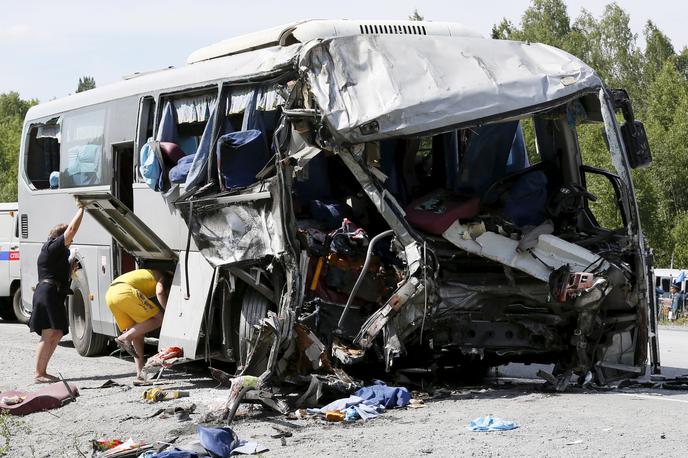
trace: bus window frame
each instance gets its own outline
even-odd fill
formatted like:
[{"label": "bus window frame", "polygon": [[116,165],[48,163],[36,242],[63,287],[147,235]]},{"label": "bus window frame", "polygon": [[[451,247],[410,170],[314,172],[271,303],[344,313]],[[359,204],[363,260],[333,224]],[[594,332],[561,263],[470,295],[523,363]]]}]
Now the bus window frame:
[{"label": "bus window frame", "polygon": [[[22,138],[21,152],[23,152],[23,156],[20,157],[20,175],[30,190],[34,192],[47,191],[54,191],[49,186],[46,188],[38,188],[31,179],[28,174],[28,165],[31,143],[31,131],[35,128],[51,124],[56,124],[60,125],[60,138],[62,131],[62,122],[64,117],[64,113],[59,113],[25,122],[25,134]],[[60,147],[58,154],[61,152],[62,145],[61,138],[58,142]]]},{"label": "bus window frame", "polygon": [[[144,182],[139,169],[140,161],[139,153],[142,147],[147,143],[148,139],[146,135],[147,131],[150,110],[146,110],[146,104],[151,102],[154,106],[152,111],[153,121],[152,137],[155,138],[157,131],[157,125],[159,121],[159,110],[158,112],[160,98],[159,94],[151,95],[144,95],[139,97],[139,101],[136,125],[136,131],[134,141],[134,158],[133,163],[134,169],[134,183],[142,183]],[[144,124],[144,113],[146,118]]]}]

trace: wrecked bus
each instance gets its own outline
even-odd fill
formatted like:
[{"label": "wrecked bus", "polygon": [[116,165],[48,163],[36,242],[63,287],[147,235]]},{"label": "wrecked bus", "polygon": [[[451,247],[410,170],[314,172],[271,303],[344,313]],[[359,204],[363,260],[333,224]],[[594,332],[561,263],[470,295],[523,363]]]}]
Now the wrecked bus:
[{"label": "wrecked bus", "polygon": [[[23,299],[30,305],[36,277],[35,260],[48,229],[69,214],[75,195],[89,211],[72,251],[78,262],[68,306],[74,346],[83,355],[98,354],[117,330],[103,297],[113,277],[136,267],[159,266],[176,271],[158,345],[182,347],[185,358],[235,362],[237,372],[278,380],[317,371],[341,374],[358,366],[429,373],[445,366],[478,373],[486,367],[514,361],[554,363],[554,379],[567,381],[573,374],[600,382],[644,374],[648,352],[651,281],[649,251],[642,234],[630,171],[652,161],[641,121],[636,121],[626,92],[607,88],[590,67],[562,50],[540,44],[487,39],[457,24],[426,21],[305,21],[225,41],[192,53],[184,67],[131,75],[120,82],[32,107],[27,114],[21,151],[19,191]],[[604,228],[596,214],[591,182],[605,186],[619,214],[618,225]],[[586,163],[578,134],[586,128],[610,158],[614,169],[603,170]]]}]

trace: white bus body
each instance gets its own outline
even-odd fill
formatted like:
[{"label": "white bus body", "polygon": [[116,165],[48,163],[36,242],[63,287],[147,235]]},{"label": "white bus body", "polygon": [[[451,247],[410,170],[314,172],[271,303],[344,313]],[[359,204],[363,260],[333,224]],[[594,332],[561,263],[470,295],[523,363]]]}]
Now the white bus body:
[{"label": "white bus body", "polygon": [[[161,266],[176,270],[159,344],[181,346],[187,358],[217,358],[237,362],[237,372],[285,374],[291,370],[296,336],[311,332],[341,364],[353,364],[365,356],[381,355],[388,370],[399,360],[411,364],[496,364],[507,361],[557,362],[559,375],[593,373],[600,382],[644,372],[647,358],[650,273],[629,168],[650,162],[644,132],[623,92],[608,90],[590,67],[563,51],[545,45],[485,39],[457,24],[402,21],[306,21],[222,42],[192,53],[185,67],[135,75],[117,83],[32,107],[24,125],[19,178],[20,228],[24,302],[30,305],[37,278],[35,261],[49,228],[72,215],[75,195],[87,205],[88,214],[72,248],[80,264],[68,305],[75,348],[83,355],[96,354],[117,330],[103,297],[113,277],[135,266]],[[167,167],[147,185],[141,174],[139,155],[153,137],[194,162],[182,184],[167,191]],[[585,167],[578,147],[577,126],[587,123],[603,125],[614,172]],[[618,228],[601,228],[590,208],[586,180],[598,177],[614,189],[622,220]],[[360,224],[380,246],[366,253],[367,236],[331,232],[345,217]],[[529,165],[520,123],[534,125],[537,164]],[[537,200],[539,220],[517,214]],[[245,144],[260,150],[233,162]],[[523,186],[531,186],[529,197],[510,204]],[[614,110],[623,110],[627,125],[618,127]],[[265,140],[263,147],[247,138],[249,133]],[[360,274],[364,257],[370,273]],[[445,220],[449,211],[462,215]]]}]

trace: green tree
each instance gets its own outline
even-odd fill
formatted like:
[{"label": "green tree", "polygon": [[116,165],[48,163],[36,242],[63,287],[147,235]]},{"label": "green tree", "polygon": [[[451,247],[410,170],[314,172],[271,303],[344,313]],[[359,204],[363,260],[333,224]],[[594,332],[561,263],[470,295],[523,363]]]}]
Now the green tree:
[{"label": "green tree", "polygon": [[674,266],[681,268],[688,266],[688,213],[683,213],[676,216],[675,220],[675,224],[671,232],[671,238],[674,245],[674,248],[670,256]]},{"label": "green tree", "polygon": [[17,197],[17,176],[18,160],[23,120],[29,108],[38,102],[35,100],[22,100],[17,92],[13,92],[0,94],[0,169],[4,171],[0,179],[0,201],[15,201]]},{"label": "green tree", "polygon": [[652,82],[657,74],[662,68],[665,62],[676,55],[673,45],[667,36],[662,32],[657,27],[652,21],[648,21],[645,26],[643,33],[646,41],[646,47],[644,53],[644,57],[643,78],[645,83],[648,84]]},{"label": "green tree", "polygon": [[516,29],[512,22],[505,18],[498,24],[493,25],[491,32],[491,38],[496,39],[501,39],[505,40],[512,39],[513,34]]},{"label": "green tree", "polygon": [[[609,3],[598,19],[583,8],[572,23],[563,0],[532,0],[530,5],[524,12],[518,26],[506,18],[492,27],[492,38],[546,43],[568,51],[593,67],[609,87],[627,89],[633,101],[637,119],[645,119],[649,139],[655,162],[650,169],[633,171],[634,184],[642,225],[650,243],[656,250],[658,264],[668,264],[676,239],[665,236],[676,224],[675,215],[688,211],[688,193],[681,193],[682,183],[688,183],[688,167],[683,166],[688,160],[683,138],[688,130],[688,99],[686,85],[688,74],[688,49],[684,49],[677,56],[670,41],[653,22],[649,21],[643,31],[647,45],[644,51],[638,47],[636,34],[630,29],[630,17],[617,3]],[[584,163],[613,171],[610,155],[600,137],[599,125],[581,125],[577,128]],[[620,218],[609,183],[595,177],[589,177],[590,190],[600,198],[591,207],[601,224],[610,227],[618,225]],[[525,125],[525,134],[528,139],[533,131]]]},{"label": "green tree", "polygon": [[567,48],[566,44],[567,37],[571,30],[569,18],[566,5],[563,0],[533,0],[531,5],[524,13],[522,17],[520,34],[528,41],[544,43],[564,49]]},{"label": "green tree", "polygon": [[96,87],[96,83],[94,78],[90,76],[84,76],[79,78],[78,86],[76,90],[77,93],[93,89]]},{"label": "green tree", "polygon": [[418,9],[414,9],[413,13],[408,17],[409,20],[414,21],[422,21],[425,19],[424,16],[419,13]]}]

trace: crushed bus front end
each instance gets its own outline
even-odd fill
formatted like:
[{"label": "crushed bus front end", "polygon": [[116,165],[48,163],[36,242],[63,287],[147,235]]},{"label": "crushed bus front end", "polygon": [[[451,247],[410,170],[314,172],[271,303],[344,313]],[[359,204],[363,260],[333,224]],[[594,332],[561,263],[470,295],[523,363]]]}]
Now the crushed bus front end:
[{"label": "crushed bus front end", "polygon": [[[543,45],[471,38],[379,36],[360,35],[307,42],[299,52],[296,75],[283,83],[285,97],[272,138],[273,159],[258,175],[258,184],[217,194],[192,193],[176,202],[202,255],[216,268],[204,333],[210,353],[237,363],[237,374],[262,375],[265,379],[306,383],[315,372],[334,384],[352,383],[346,372],[380,370],[427,374],[453,367],[470,375],[491,366],[512,362],[553,363],[552,383],[566,384],[573,375],[600,383],[644,373],[647,361],[649,267],[629,170],[635,161],[614,113],[622,108],[616,93],[606,88],[592,69],[565,52]],[[591,157],[603,151],[611,170],[600,168]],[[599,196],[613,215],[595,206]]]}]

